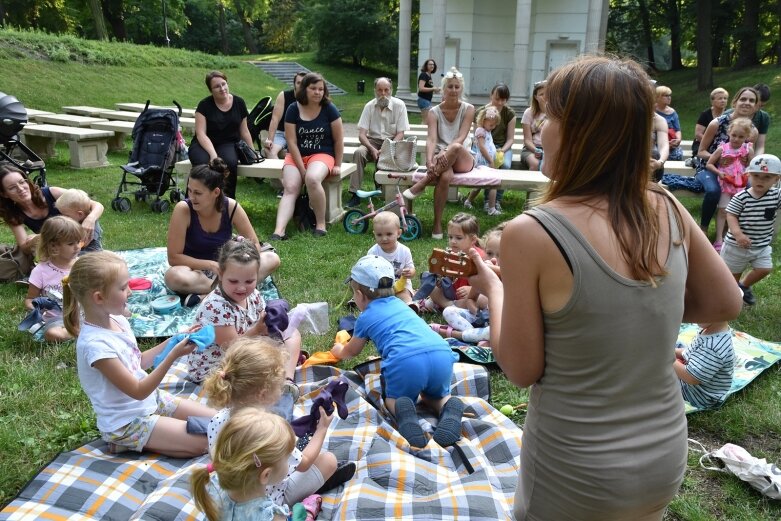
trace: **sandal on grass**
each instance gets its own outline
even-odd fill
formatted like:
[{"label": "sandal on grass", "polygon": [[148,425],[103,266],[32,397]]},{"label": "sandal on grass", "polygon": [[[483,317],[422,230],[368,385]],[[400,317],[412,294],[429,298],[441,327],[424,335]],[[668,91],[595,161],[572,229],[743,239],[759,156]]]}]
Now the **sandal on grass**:
[{"label": "sandal on grass", "polygon": [[399,433],[409,442],[410,446],[418,448],[422,448],[426,446],[427,442],[423,429],[419,426],[416,408],[414,402],[408,397],[401,397],[396,400],[395,407],[395,414]]},{"label": "sandal on grass", "polygon": [[434,431],[433,437],[434,441],[442,447],[448,447],[458,442],[461,438],[461,422],[464,409],[464,404],[459,398],[451,397],[445,404],[442,409],[439,421]]},{"label": "sandal on grass", "polygon": [[430,323],[430,328],[435,332],[444,338],[451,338],[452,336],[453,329],[452,327],[435,323]]}]

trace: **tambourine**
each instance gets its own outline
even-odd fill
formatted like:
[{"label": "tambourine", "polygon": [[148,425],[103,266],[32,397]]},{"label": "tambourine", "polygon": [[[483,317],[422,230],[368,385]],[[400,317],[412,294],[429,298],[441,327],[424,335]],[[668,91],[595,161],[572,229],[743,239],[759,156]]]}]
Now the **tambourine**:
[{"label": "tambourine", "polygon": [[452,277],[468,277],[477,274],[477,268],[471,258],[465,252],[454,252],[451,250],[447,250],[435,248],[429,258],[429,271],[438,275]]},{"label": "tambourine", "polygon": [[181,307],[180,297],[176,295],[165,295],[154,299],[151,303],[151,306],[154,311],[159,314],[170,314]]}]

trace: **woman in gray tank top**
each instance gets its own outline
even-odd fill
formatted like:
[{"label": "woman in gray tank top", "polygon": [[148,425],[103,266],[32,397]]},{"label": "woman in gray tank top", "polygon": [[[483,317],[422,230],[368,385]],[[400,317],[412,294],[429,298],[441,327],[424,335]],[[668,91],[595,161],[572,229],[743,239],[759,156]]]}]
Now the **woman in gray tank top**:
[{"label": "woman in gray tank top", "polygon": [[541,134],[546,157],[542,170],[552,181],[536,207],[508,223],[501,240],[501,280],[481,263],[472,285],[488,296],[491,319],[491,341],[497,361],[508,378],[519,387],[531,386],[514,512],[516,520],[576,519],[581,520],[660,520],[679,487],[686,467],[687,433],[683,402],[673,368],[675,343],[681,321],[708,323],[736,318],[741,308],[741,297],[733,278],[689,214],[672,196],[650,181],[650,131],[655,97],[645,72],[635,63],[588,55],[557,70],[549,77],[546,96],[548,120]]}]

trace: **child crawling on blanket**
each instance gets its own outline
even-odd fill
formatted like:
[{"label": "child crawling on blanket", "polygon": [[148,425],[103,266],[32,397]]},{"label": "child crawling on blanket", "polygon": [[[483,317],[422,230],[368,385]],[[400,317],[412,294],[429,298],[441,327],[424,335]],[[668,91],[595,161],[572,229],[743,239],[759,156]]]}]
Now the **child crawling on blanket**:
[{"label": "child crawling on blanket", "polygon": [[393,264],[378,256],[368,255],[361,258],[352,268],[349,280],[355,303],[361,311],[354,328],[354,335],[346,344],[336,343],[330,352],[338,359],[350,358],[360,353],[368,340],[372,340],[382,358],[381,369],[384,381],[385,405],[396,418],[399,432],[414,447],[423,448],[429,443],[417,419],[416,404],[418,397],[439,415],[439,421],[433,435],[433,440],[443,447],[455,444],[461,437],[461,421],[464,405],[459,399],[450,395],[450,387],[454,357],[447,343],[429,328],[423,319],[393,294],[394,271]]},{"label": "child crawling on blanket", "polygon": [[708,324],[698,324],[701,328],[697,335],[688,347],[676,347],[674,369],[679,378],[684,399],[697,408],[708,408],[720,405],[731,387],[734,372],[735,358],[731,331],[727,322],[716,322]]}]

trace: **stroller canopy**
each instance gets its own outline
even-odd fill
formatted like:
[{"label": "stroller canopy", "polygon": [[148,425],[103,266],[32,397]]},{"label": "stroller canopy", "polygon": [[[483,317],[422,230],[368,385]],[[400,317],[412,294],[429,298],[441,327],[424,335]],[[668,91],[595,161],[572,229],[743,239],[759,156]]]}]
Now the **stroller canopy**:
[{"label": "stroller canopy", "polygon": [[18,99],[13,96],[0,92],[0,143],[5,144],[21,131],[28,121],[27,116],[27,112],[23,105]]}]

